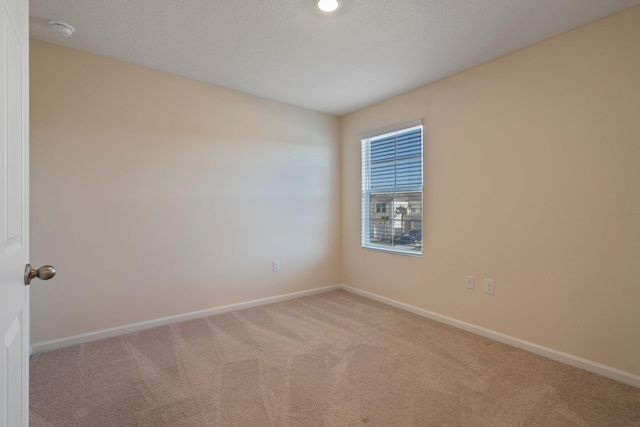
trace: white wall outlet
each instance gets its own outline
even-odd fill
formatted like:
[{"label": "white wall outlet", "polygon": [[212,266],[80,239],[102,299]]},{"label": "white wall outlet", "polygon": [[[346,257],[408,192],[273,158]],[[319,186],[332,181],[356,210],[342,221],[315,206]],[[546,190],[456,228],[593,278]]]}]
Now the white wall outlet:
[{"label": "white wall outlet", "polygon": [[485,279],[485,293],[492,295],[494,295],[494,293],[495,281],[491,279]]},{"label": "white wall outlet", "polygon": [[280,260],[273,260],[273,272],[277,272],[280,271]]},{"label": "white wall outlet", "polygon": [[469,289],[473,290],[474,288],[474,277],[472,276],[466,276],[466,288]]}]

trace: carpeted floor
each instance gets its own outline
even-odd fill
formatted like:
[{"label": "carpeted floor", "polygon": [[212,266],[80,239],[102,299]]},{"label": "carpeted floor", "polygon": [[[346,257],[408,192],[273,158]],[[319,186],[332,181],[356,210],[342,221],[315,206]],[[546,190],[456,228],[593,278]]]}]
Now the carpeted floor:
[{"label": "carpeted floor", "polygon": [[31,360],[31,426],[474,426],[640,426],[640,389],[635,388],[342,291],[331,292],[219,315],[35,355]]}]

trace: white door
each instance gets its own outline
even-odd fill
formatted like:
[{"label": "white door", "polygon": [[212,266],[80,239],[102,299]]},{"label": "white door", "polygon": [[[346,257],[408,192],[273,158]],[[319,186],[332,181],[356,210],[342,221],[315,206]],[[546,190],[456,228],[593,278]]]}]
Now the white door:
[{"label": "white door", "polygon": [[29,258],[29,196],[28,189],[29,93],[28,60],[29,56],[28,21],[28,0],[0,0],[0,427],[28,426],[28,369],[29,347],[29,289],[24,283],[24,270]]}]

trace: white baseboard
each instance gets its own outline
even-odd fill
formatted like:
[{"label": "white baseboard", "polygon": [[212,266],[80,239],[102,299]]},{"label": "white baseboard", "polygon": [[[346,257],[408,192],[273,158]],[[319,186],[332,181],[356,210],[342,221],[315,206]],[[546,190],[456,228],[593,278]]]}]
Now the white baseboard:
[{"label": "white baseboard", "polygon": [[640,376],[566,353],[548,348],[484,328],[462,321],[417,307],[345,285],[339,285],[340,289],[425,317],[479,335],[552,359],[581,369],[640,388]]},{"label": "white baseboard", "polygon": [[157,319],[63,338],[34,344],[30,347],[33,354],[144,330],[160,326],[196,319],[226,312],[248,308],[283,301],[338,289],[341,289],[421,316],[525,350],[578,368],[640,388],[640,376],[566,353],[548,348],[475,325],[401,302],[342,284],[338,285],[319,288],[239,303]]},{"label": "white baseboard", "polygon": [[297,292],[238,303],[172,316],[151,320],[98,331],[66,337],[39,343],[32,344],[31,349],[32,354],[39,353],[70,346],[94,341],[166,325],[210,316],[226,312],[269,304],[338,289],[339,285],[335,285]]}]

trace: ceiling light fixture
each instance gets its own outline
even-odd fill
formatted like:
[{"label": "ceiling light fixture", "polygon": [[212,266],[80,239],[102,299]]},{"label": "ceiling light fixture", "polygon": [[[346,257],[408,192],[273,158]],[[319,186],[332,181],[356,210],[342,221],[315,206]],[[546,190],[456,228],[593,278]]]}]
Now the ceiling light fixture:
[{"label": "ceiling light fixture", "polygon": [[48,22],[51,28],[59,34],[65,37],[69,37],[75,32],[75,28],[69,24],[68,24],[64,22],[52,20]]},{"label": "ceiling light fixture", "polygon": [[339,4],[338,0],[318,0],[317,3],[318,8],[324,12],[332,12],[336,10],[339,6]]}]

